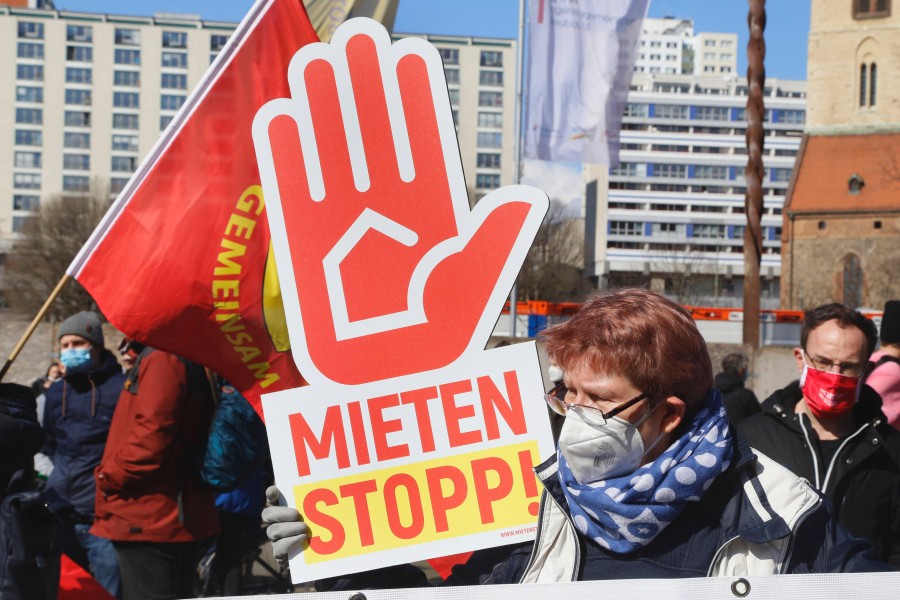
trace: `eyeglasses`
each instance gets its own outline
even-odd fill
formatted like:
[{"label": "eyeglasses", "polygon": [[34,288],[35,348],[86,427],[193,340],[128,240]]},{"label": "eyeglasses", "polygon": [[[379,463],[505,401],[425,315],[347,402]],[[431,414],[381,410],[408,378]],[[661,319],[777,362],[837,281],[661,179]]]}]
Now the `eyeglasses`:
[{"label": "eyeglasses", "polygon": [[[593,425],[605,425],[609,419],[650,396],[644,392],[631,399],[623,402],[606,412],[594,407],[578,404],[572,404],[565,402],[565,397],[568,390],[564,383],[561,382],[544,394],[544,399],[553,411],[560,415],[564,416],[569,409],[573,410],[586,422]],[[614,402],[610,400],[602,399],[608,402]]]},{"label": "eyeglasses", "polygon": [[829,358],[817,357],[805,352],[805,356],[809,359],[810,365],[816,369],[822,371],[831,371],[833,367],[837,367],[839,373],[851,377],[859,377],[863,371],[864,363],[855,363],[836,361]]}]

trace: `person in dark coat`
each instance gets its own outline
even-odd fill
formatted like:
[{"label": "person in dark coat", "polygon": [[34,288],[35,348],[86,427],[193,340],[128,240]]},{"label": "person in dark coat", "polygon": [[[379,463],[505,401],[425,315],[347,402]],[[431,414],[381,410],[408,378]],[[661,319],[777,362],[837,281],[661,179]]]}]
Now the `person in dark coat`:
[{"label": "person in dark coat", "polygon": [[63,552],[92,574],[109,593],[120,598],[121,588],[118,563],[111,543],[89,533],[94,517],[95,483],[93,473],[103,454],[112,418],[125,378],[114,355],[105,348],[99,315],[91,312],[80,312],[63,321],[59,329],[61,361],[65,367],[65,376],[46,390],[42,423],[48,438],[42,452],[52,460],[54,467],[46,484],[45,497],[60,517],[60,545]]},{"label": "person in dark coat", "polygon": [[745,382],[747,378],[749,361],[746,355],[742,353],[731,353],[725,357],[722,363],[723,371],[715,376],[714,384],[722,393],[728,418],[732,423],[736,423],[753,414],[760,413],[760,408],[758,400],[753,392],[745,387]]},{"label": "person in dark coat", "polygon": [[34,396],[28,387],[12,383],[1,383],[0,388],[0,598],[6,600],[55,599],[59,566],[59,553],[55,542],[57,526],[54,516],[44,505],[39,493],[33,463],[33,456],[43,446],[45,435],[38,421]]},{"label": "person in dark coat", "polygon": [[830,304],[806,312],[801,332],[801,346],[795,350],[801,378],[771,395],[762,405],[762,413],[742,421],[738,427],[755,449],[775,460],[809,481],[832,500],[835,517],[850,533],[871,540],[881,560],[900,568],[900,434],[889,425],[881,409],[881,399],[869,386],[858,387],[859,378],[876,343],[875,325],[858,312],[837,304]]},{"label": "person in dark coat", "polygon": [[18,384],[2,383],[0,387],[0,500],[7,494],[34,487],[33,457],[43,446],[46,437],[38,422],[34,397],[29,389]]}]

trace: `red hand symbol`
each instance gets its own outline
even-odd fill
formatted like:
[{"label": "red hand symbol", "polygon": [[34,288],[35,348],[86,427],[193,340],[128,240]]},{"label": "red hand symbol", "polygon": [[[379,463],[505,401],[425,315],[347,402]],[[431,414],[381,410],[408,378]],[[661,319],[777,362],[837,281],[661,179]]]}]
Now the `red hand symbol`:
[{"label": "red hand symbol", "polygon": [[254,122],[254,138],[263,183],[294,357],[308,381],[324,378],[343,384],[358,384],[445,367],[466,352],[482,350],[548,205],[546,195],[531,187],[513,186],[492,192],[470,212],[442,66],[437,50],[423,40],[410,37],[392,45],[386,31],[374,21],[356,18],[341,26],[330,44],[312,44],[298,51],[289,70],[292,98],[272,101],[260,110]]}]

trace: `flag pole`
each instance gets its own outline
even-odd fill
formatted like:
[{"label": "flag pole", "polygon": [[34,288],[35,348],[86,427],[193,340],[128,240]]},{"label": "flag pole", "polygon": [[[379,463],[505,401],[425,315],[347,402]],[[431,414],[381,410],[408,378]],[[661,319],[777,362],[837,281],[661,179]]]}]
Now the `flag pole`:
[{"label": "flag pole", "polygon": [[[515,92],[516,98],[514,113],[515,129],[514,144],[513,185],[519,185],[521,177],[521,143],[523,112],[523,74],[525,14],[525,0],[519,0],[519,14],[518,35],[516,51],[516,88]],[[515,338],[517,325],[517,288],[515,280],[510,293],[510,337]]]},{"label": "flag pole", "polygon": [[10,354],[0,372],[0,381],[1,381],[37,327],[40,322],[46,314],[53,301],[57,298],[65,284],[71,279],[70,275],[64,274],[54,289],[50,294],[31,323]]}]

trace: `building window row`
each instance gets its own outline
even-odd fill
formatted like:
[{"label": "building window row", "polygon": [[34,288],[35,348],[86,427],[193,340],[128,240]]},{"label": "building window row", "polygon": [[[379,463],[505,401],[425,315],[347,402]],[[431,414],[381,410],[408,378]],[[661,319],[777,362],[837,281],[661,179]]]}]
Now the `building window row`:
[{"label": "building window row", "polygon": [[43,110],[35,108],[16,108],[15,118],[16,124],[37,125],[43,124]]},{"label": "building window row", "polygon": [[502,147],[502,133],[498,132],[477,132],[477,147],[490,148],[498,148]]},{"label": "building window row", "polygon": [[183,49],[187,48],[187,32],[167,31],[162,31],[162,44],[163,48],[178,48]]},{"label": "building window row", "polygon": [[90,177],[88,176],[63,175],[62,188],[64,192],[68,192],[85,193],[90,191]]},{"label": "building window row", "polygon": [[161,95],[161,104],[160,106],[161,110],[178,110],[182,106],[186,99],[186,96],[182,95]]},{"label": "building window row", "polygon": [[117,134],[113,134],[112,139],[112,149],[118,151],[127,151],[138,152],[138,136],[134,135]]},{"label": "building window row", "polygon": [[891,15],[891,4],[890,0],[853,0],[853,17],[856,19],[870,18],[887,17]]},{"label": "building window row", "polygon": [[477,153],[476,162],[476,166],[480,168],[501,168],[501,154],[497,153]]},{"label": "building window row", "polygon": [[[692,223],[667,223],[631,221],[609,220],[607,227],[608,235],[637,237],[648,236],[681,237],[695,239],[724,239],[735,240],[744,238],[745,225],[737,225]],[[782,227],[762,227],[764,240],[772,242],[781,238]]]},{"label": "building window row", "polygon": [[44,27],[43,23],[20,21],[18,24],[18,38],[23,39],[44,39]]},{"label": "building window row", "polygon": [[503,128],[503,113],[499,112],[492,112],[478,111],[477,122],[479,127]]},{"label": "building window row", "polygon": [[40,197],[36,195],[20,194],[15,194],[13,197],[13,209],[23,211],[36,211],[39,209]]},{"label": "building window row", "polygon": [[88,85],[92,83],[92,69],[84,67],[67,67],[65,72],[66,74],[66,83],[88,84]]},{"label": "building window row", "polygon": [[42,65],[24,64],[17,64],[17,80],[34,81],[44,81],[44,69]]},{"label": "building window row", "polygon": [[482,107],[503,107],[503,92],[480,91],[478,98],[478,105]]},{"label": "building window row", "polygon": [[92,62],[93,56],[93,48],[89,46],[70,46],[72,45],[66,47],[66,60],[74,62]]},{"label": "building window row", "polygon": [[503,53],[498,51],[481,51],[480,56],[480,66],[485,67],[503,67]]},{"label": "building window row", "polygon": [[80,149],[90,149],[90,133],[82,132],[67,132],[64,133],[64,142],[63,144],[65,148]]},{"label": "building window row", "polygon": [[13,173],[13,187],[17,189],[40,189],[42,182],[42,175],[39,173]]},{"label": "building window row", "polygon": [[16,102],[43,103],[43,87],[25,86],[20,85],[16,87]]},{"label": "building window row", "polygon": [[476,173],[476,188],[483,189],[495,189],[500,187],[500,174],[482,173]]},{"label": "building window row", "polygon": [[44,59],[44,43],[24,42],[18,42],[17,47],[17,58],[34,59]]},{"label": "building window row", "polygon": [[[740,167],[720,165],[692,165],[682,164],[622,162],[616,167],[610,169],[610,176],[617,177],[652,177],[671,178],[704,179],[743,181],[743,169]],[[787,182],[791,179],[792,168],[766,168],[765,173],[766,180],[773,182]]]},{"label": "building window row", "polygon": [[141,63],[140,50],[116,48],[114,51],[114,63],[122,65],[140,65]]},{"label": "building window row", "polygon": [[119,108],[140,108],[140,102],[139,93],[135,92],[113,92],[113,106]]},{"label": "building window row", "polygon": [[[734,122],[746,122],[746,108],[730,107],[696,106],[676,104],[661,104],[627,103],[623,115],[627,117],[685,120],[693,119],[698,120],[710,120]],[[801,109],[766,109],[763,120],[769,122],[788,124],[804,124],[806,111]],[[865,74],[861,77],[865,81]],[[861,93],[861,103],[863,97]]]},{"label": "building window row", "polygon": [[455,48],[439,48],[438,51],[444,65],[459,65],[459,50]]},{"label": "building window row", "polygon": [[127,156],[113,156],[111,159],[111,170],[115,172],[132,172],[136,169],[137,157]]},{"label": "building window row", "polygon": [[481,70],[479,76],[479,84],[483,86],[503,86],[503,71],[489,71]]},{"label": "building window row", "polygon": [[114,73],[114,77],[113,82],[115,86],[130,87],[140,87],[140,71],[116,70]]},{"label": "building window row", "polygon": [[92,26],[86,25],[67,25],[67,41],[85,43],[91,43],[93,40],[93,33]]},{"label": "building window row", "polygon": [[218,52],[222,50],[226,44],[230,36],[224,35],[211,35],[210,40],[210,48],[211,52]]},{"label": "building window row", "polygon": [[90,156],[86,154],[75,154],[65,153],[63,156],[63,168],[69,170],[90,171]]},{"label": "building window row", "polygon": [[859,104],[859,106],[865,108],[873,108],[876,104],[877,82],[877,64],[873,62],[868,64],[865,63],[860,66]]},{"label": "building window row", "polygon": [[137,130],[139,127],[139,116],[136,114],[131,114],[113,113],[113,128],[116,129]]},{"label": "building window row", "polygon": [[73,105],[90,106],[92,103],[92,94],[90,89],[83,89],[67,88],[65,91],[65,103],[68,105]]},{"label": "building window row", "polygon": [[38,130],[33,130],[15,129],[15,144],[22,146],[42,146],[42,132]]},{"label": "building window row", "polygon": [[161,64],[163,68],[187,68],[188,64],[188,57],[187,53],[181,52],[175,52],[165,51],[162,53]]},{"label": "building window row", "polygon": [[42,157],[41,152],[31,151],[16,151],[14,154],[14,166],[21,168],[41,168],[42,164]]},{"label": "building window row", "polygon": [[66,110],[64,114],[64,123],[66,126],[81,127],[90,127],[91,117],[91,113],[87,111],[76,111]]},{"label": "building window row", "polygon": [[161,87],[164,89],[172,89],[187,90],[187,76],[184,74],[162,73],[161,78]]}]

